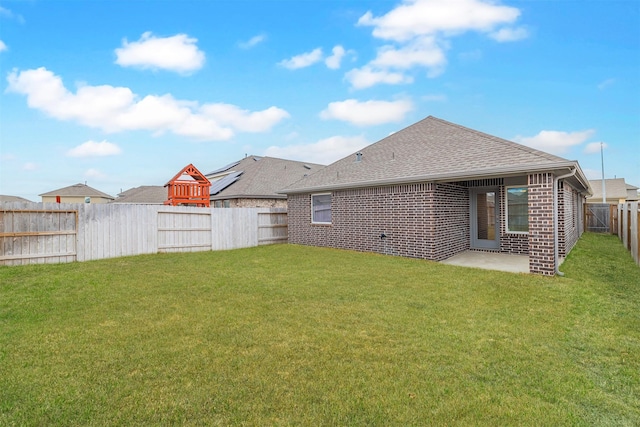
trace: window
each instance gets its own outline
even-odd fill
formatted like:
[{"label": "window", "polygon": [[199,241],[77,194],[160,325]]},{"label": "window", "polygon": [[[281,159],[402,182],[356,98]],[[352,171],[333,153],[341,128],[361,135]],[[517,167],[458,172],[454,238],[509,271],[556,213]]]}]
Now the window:
[{"label": "window", "polygon": [[222,206],[222,201],[218,200],[217,199],[214,203],[214,207],[217,208],[221,208]]},{"label": "window", "polygon": [[329,224],[331,223],[331,193],[325,193],[323,194],[315,194],[311,196],[312,218],[312,223]]},{"label": "window", "polygon": [[508,232],[524,233],[528,232],[528,191],[527,187],[507,187],[506,193],[506,212],[507,222],[506,227]]},{"label": "window", "polygon": [[224,208],[229,208],[230,206],[230,200],[224,200],[223,203]]}]

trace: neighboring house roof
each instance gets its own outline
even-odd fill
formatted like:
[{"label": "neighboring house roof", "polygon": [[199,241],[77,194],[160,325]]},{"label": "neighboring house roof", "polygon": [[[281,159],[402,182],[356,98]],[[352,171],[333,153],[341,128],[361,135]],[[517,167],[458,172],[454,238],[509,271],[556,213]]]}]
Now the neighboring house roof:
[{"label": "neighboring house roof", "polygon": [[[324,165],[267,157],[248,156],[240,161],[206,175],[213,181],[210,191],[212,200],[244,198],[274,198],[283,199],[287,197],[278,191],[324,167]],[[216,181],[212,175],[218,174],[222,172],[228,172],[225,176]]]},{"label": "neighboring house roof", "polygon": [[572,178],[578,187],[589,192],[588,182],[577,162],[566,159],[430,116],[361,150],[358,155],[352,155],[342,159],[284,189],[282,193],[298,193],[370,186],[389,185],[403,183],[433,181],[448,181],[507,176],[539,171],[552,171],[558,176],[577,168],[576,176]]},{"label": "neighboring house roof", "polygon": [[33,202],[27,199],[20,197],[16,196],[4,195],[0,195],[0,202],[28,202],[33,203]]},{"label": "neighboring house roof", "polygon": [[99,197],[113,200],[114,197],[93,188],[85,184],[78,183],[78,184],[73,185],[55,190],[45,193],[38,195],[41,196],[57,196],[86,197]]},{"label": "neighboring house roof", "polygon": [[[624,178],[617,178],[615,179],[605,179],[605,194],[607,199],[626,199],[628,194],[627,191],[627,187]],[[602,190],[602,180],[589,180],[590,184],[594,194],[588,199],[598,200],[602,200],[603,191]]]},{"label": "neighboring house roof", "polygon": [[166,199],[167,201],[168,193],[166,188],[162,186],[141,186],[132,188],[118,194],[118,197],[110,203],[125,203],[148,204],[163,204]]},{"label": "neighboring house roof", "polygon": [[638,187],[628,184],[626,184],[627,192],[627,196],[626,201],[635,201],[640,200],[640,195],[638,192]]}]

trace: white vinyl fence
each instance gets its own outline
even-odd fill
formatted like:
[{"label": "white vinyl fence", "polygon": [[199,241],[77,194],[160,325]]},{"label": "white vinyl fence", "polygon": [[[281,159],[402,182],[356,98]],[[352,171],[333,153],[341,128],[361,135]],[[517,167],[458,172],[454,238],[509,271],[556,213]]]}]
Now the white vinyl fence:
[{"label": "white vinyl fence", "polygon": [[265,208],[228,208],[224,209],[130,204],[67,204],[15,203],[0,203],[0,265],[17,265],[35,263],[56,263],[92,260],[132,255],[165,252],[184,252],[231,249],[287,242],[287,209]]}]

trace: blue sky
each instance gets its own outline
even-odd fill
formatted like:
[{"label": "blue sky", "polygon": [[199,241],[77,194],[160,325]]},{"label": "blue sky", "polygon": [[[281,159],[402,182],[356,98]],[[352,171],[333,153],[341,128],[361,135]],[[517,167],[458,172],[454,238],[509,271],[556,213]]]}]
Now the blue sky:
[{"label": "blue sky", "polygon": [[601,142],[604,148],[606,178],[621,177],[640,187],[640,1],[483,1],[479,0],[331,1],[207,1],[0,1],[0,194],[19,196],[39,202],[39,194],[81,182],[114,196],[123,190],[142,185],[162,185],[190,162],[204,173],[249,155],[264,155],[328,164],[430,115],[579,161],[588,178],[601,179]]}]

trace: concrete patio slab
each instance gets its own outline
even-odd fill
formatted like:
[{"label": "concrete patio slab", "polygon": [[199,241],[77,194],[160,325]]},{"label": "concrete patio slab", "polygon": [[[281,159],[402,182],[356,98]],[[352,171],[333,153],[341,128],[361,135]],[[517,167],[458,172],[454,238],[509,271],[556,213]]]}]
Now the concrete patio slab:
[{"label": "concrete patio slab", "polygon": [[504,254],[469,250],[458,254],[440,262],[444,264],[485,269],[511,272],[518,273],[529,273],[529,257],[525,255]]}]

